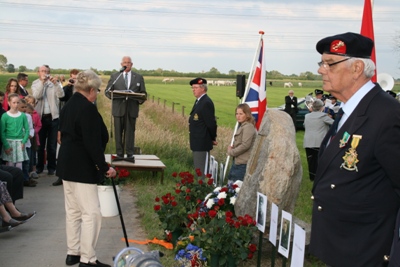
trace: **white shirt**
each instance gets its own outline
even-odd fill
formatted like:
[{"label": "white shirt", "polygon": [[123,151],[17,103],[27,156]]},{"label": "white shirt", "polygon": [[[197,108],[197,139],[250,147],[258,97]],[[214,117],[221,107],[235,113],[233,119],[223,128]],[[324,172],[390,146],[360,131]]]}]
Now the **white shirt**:
[{"label": "white shirt", "polygon": [[346,103],[342,102],[341,107],[344,113],[342,117],[339,122],[337,131],[338,131],[355,109],[359,103],[370,90],[375,86],[373,82],[369,81],[361,87]]}]

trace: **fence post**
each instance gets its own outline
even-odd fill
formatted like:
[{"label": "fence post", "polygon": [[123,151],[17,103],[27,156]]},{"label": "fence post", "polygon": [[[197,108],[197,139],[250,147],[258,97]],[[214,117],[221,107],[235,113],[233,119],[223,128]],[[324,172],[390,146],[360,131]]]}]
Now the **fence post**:
[{"label": "fence post", "polygon": [[182,106],[182,116],[185,117],[184,110],[185,110],[185,106]]},{"label": "fence post", "polygon": [[158,103],[157,103],[159,106],[160,102],[160,97],[158,97]]},{"label": "fence post", "polygon": [[164,100],[164,110],[166,106],[166,101],[168,100]]},{"label": "fence post", "polygon": [[152,103],[154,103],[154,94],[152,97]]}]

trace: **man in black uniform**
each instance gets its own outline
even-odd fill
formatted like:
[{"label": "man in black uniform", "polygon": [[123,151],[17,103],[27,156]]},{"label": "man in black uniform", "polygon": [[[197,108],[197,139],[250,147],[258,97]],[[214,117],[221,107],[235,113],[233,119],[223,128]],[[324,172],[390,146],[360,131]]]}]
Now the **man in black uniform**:
[{"label": "man in black uniform", "polygon": [[213,145],[217,145],[216,136],[217,138],[217,127],[214,104],[207,94],[207,81],[202,78],[197,78],[190,81],[193,93],[196,98],[195,103],[190,114],[189,121],[190,147],[193,153],[194,165],[195,169],[199,169],[203,176],[209,173],[210,152],[213,148]]}]

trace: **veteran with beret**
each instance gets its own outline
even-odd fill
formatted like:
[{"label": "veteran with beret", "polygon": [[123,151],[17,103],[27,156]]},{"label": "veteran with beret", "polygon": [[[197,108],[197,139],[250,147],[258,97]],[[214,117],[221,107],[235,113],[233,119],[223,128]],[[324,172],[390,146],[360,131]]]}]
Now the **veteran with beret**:
[{"label": "veteran with beret", "polygon": [[196,99],[195,103],[191,111],[189,119],[190,147],[193,153],[194,167],[200,170],[203,176],[209,173],[210,152],[213,148],[213,145],[217,145],[216,136],[217,138],[217,127],[214,104],[207,94],[207,81],[203,78],[197,78],[190,81],[191,88]]},{"label": "veteran with beret", "polygon": [[[375,66],[370,57],[374,45],[372,40],[355,33],[349,32],[324,38],[317,43],[316,48],[321,55],[318,72],[322,75],[323,89],[341,101],[342,105],[332,126],[323,140],[320,148],[318,166],[312,190],[313,211],[310,252],[329,266],[351,267],[358,266],[382,266],[389,257],[395,227],[396,215],[400,206],[400,165],[397,161],[400,157],[400,105],[377,84],[372,83],[370,79],[374,74]],[[397,226],[397,241],[399,236]]]}]

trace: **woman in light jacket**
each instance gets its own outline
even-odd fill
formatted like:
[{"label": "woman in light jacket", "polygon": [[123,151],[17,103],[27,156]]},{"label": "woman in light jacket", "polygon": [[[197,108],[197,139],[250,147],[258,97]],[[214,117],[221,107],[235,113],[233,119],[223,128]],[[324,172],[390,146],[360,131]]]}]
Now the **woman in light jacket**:
[{"label": "woman in light jacket", "polygon": [[233,163],[228,176],[229,181],[233,181],[239,180],[243,181],[246,172],[247,162],[250,156],[251,150],[255,140],[256,136],[255,121],[251,113],[250,107],[245,103],[238,105],[236,109],[236,117],[239,127],[234,137],[234,141],[233,146],[228,146],[227,153],[229,156],[233,157]]},{"label": "woman in light jacket", "polygon": [[321,100],[318,99],[313,102],[312,107],[312,112],[305,115],[304,125],[305,129],[303,145],[306,151],[309,173],[310,180],[314,182],[315,174],[317,169],[318,163],[318,155],[320,146],[325,136],[328,131],[334,120],[325,113],[323,112],[324,104]]}]

